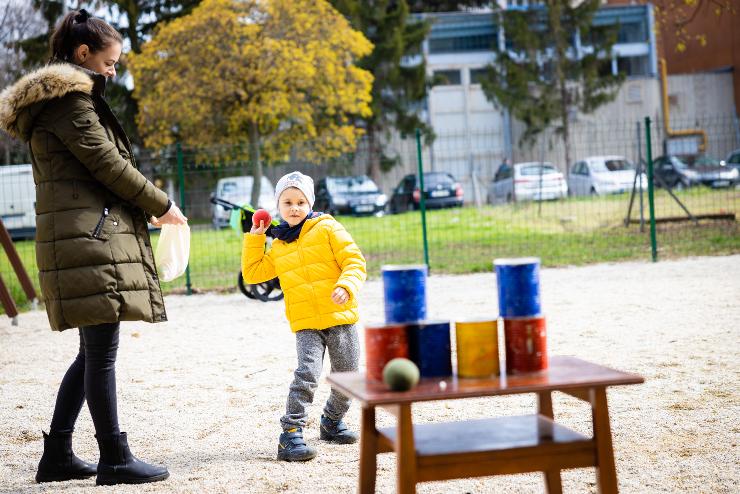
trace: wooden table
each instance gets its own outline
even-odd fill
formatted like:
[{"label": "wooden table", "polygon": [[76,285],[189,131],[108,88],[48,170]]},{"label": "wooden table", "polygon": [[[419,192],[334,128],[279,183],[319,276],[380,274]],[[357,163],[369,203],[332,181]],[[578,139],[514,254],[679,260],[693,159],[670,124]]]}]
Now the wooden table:
[{"label": "wooden table", "polygon": [[[641,376],[615,370],[572,357],[552,357],[547,371],[481,379],[447,378],[425,378],[412,390],[405,392],[391,392],[380,382],[368,382],[362,373],[332,373],[328,378],[331,385],[343,393],[360,401],[362,407],[359,488],[360,493],[371,493],[375,491],[376,454],[395,451],[397,455],[397,494],[415,493],[415,483],[470,477],[543,471],[547,493],[561,493],[560,470],[570,468],[595,467],[599,492],[614,493],[618,491],[607,402],[606,386],[638,384],[644,381]],[[524,416],[493,418],[446,423],[413,425],[411,407],[414,402],[516,394],[536,393],[538,397],[538,413]],[[591,403],[594,437],[587,437],[556,423],[554,419],[551,392],[559,391]],[[376,407],[387,409],[397,417],[397,427],[376,429]]]}]

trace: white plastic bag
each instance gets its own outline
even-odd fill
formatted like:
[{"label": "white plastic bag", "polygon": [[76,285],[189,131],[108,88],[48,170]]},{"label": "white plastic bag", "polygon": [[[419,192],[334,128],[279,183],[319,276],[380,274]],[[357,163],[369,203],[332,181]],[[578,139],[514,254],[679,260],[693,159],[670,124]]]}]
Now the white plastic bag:
[{"label": "white plastic bag", "polygon": [[155,260],[159,274],[160,279],[165,282],[171,281],[182,275],[185,271],[188,264],[190,248],[190,230],[188,224],[176,225],[166,224],[162,226],[160,237],[155,254]]}]

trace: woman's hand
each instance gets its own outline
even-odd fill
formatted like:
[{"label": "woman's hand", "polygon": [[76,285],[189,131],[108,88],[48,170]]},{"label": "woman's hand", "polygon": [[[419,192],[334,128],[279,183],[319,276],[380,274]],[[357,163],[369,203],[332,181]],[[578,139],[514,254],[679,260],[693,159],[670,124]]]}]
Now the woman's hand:
[{"label": "woman's hand", "polygon": [[346,289],[340,287],[336,287],[332,293],[331,297],[334,302],[339,305],[346,304],[349,299],[349,294]]},{"label": "woman's hand", "polygon": [[253,224],[252,228],[251,228],[249,233],[254,234],[264,234],[269,227],[269,223],[267,224],[266,225],[264,220],[260,220],[260,225],[258,226]]},{"label": "woman's hand", "polygon": [[151,224],[156,227],[160,227],[165,224],[171,224],[175,225],[186,224],[188,220],[182,213],[178,206],[173,202],[171,206],[167,212],[162,216],[158,218],[152,217],[150,221]]}]

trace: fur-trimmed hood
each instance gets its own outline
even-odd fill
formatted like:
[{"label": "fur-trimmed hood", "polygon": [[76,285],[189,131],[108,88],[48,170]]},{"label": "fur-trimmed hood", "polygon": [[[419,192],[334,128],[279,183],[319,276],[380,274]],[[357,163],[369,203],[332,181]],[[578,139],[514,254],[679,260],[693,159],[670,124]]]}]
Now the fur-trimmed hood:
[{"label": "fur-trimmed hood", "polygon": [[14,84],[4,89],[0,94],[0,128],[12,136],[28,141],[35,118],[48,100],[62,97],[73,92],[82,92],[88,94],[103,90],[105,83],[105,77],[78,66],[67,63],[58,63],[45,66],[30,73],[23,77]]}]

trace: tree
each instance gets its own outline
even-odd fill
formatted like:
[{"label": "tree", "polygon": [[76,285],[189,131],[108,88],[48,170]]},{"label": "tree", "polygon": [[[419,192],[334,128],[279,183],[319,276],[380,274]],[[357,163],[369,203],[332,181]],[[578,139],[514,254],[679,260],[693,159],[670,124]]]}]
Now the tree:
[{"label": "tree", "polygon": [[652,0],[655,7],[656,23],[661,32],[671,33],[675,39],[675,51],[681,53],[685,52],[691,43],[695,43],[704,48],[707,44],[707,32],[693,32],[690,25],[705,11],[709,11],[718,19],[723,15],[737,15],[739,8],[736,0]]},{"label": "tree", "polygon": [[353,125],[356,117],[368,118],[372,75],[352,64],[356,59],[370,53],[373,45],[323,0],[205,0],[189,15],[175,20],[157,30],[152,40],[143,45],[141,54],[132,56],[130,62],[135,81],[134,95],[139,102],[138,124],[147,145],[160,149],[174,142],[173,125],[177,125],[180,138],[188,145],[248,144],[248,155],[255,168],[251,202],[257,204],[262,173],[262,162],[284,158],[292,148],[298,147],[305,158],[333,157],[353,148],[362,130]]},{"label": "tree", "polygon": [[[526,126],[521,141],[529,142],[556,121],[560,123],[556,129],[563,139],[566,168],[570,162],[569,125],[569,113],[576,109],[584,113],[591,113],[600,106],[614,99],[624,78],[622,74],[612,75],[610,53],[616,38],[616,27],[593,27],[592,20],[602,0],[585,0],[576,6],[572,6],[571,0],[545,0],[544,5],[525,10],[498,10],[495,15],[501,19],[507,42],[504,50],[497,50],[495,62],[490,66],[482,86],[489,99],[506,108]],[[574,33],[579,36],[583,48],[573,46]]]},{"label": "tree", "polygon": [[[26,35],[43,31],[44,21],[28,3],[21,1],[10,0],[0,7],[0,89],[7,87],[18,79],[23,73],[24,62],[28,55],[18,44]],[[26,160],[27,156],[26,148],[18,141],[3,132],[0,136],[0,146],[2,153],[0,160],[7,164],[21,159]]]},{"label": "tree", "polygon": [[407,0],[380,0],[372,2],[360,0],[330,0],[336,9],[348,18],[354,28],[363,32],[375,46],[372,52],[357,64],[374,75],[372,90],[372,113],[362,120],[367,133],[369,151],[368,174],[376,181],[380,180],[381,170],[388,170],[398,162],[396,157],[386,156],[382,148],[382,137],[387,137],[392,129],[411,136],[419,127],[427,138],[432,138],[432,131],[418,116],[417,110],[426,97],[427,82],[425,62],[422,53],[421,46],[429,31],[429,23],[410,20]]},{"label": "tree", "polygon": [[[85,5],[73,0],[32,0],[33,7],[46,22],[46,29],[33,35],[21,40],[19,46],[27,55],[23,63],[27,69],[34,68],[47,62],[49,55],[49,38],[59,20],[69,9],[87,8],[90,12],[99,13],[122,34],[132,52],[138,53],[143,42],[150,37],[157,25],[189,13],[201,0],[92,0]],[[125,83],[127,76],[126,57],[121,58],[118,69],[119,76],[109,84],[106,92],[108,101],[127,132],[134,142],[140,142],[135,122],[137,107],[130,90]]]}]

